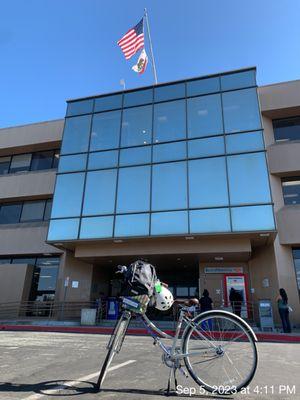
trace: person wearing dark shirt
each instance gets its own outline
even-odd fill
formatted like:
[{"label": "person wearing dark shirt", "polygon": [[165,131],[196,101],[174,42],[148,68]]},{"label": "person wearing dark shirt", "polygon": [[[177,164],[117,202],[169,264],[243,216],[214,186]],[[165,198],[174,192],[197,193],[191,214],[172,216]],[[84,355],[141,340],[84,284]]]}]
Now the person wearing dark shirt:
[{"label": "person wearing dark shirt", "polygon": [[213,304],[212,300],[209,295],[209,293],[207,289],[206,288],[203,292],[202,297],[201,297],[199,302],[200,304],[200,311],[201,313],[207,311],[212,310]]},{"label": "person wearing dark shirt", "polygon": [[283,330],[284,333],[291,333],[291,326],[289,318],[289,312],[290,308],[288,304],[288,297],[286,292],[284,288],[280,288],[279,292],[279,296],[277,298],[278,309],[280,317],[282,322]]}]

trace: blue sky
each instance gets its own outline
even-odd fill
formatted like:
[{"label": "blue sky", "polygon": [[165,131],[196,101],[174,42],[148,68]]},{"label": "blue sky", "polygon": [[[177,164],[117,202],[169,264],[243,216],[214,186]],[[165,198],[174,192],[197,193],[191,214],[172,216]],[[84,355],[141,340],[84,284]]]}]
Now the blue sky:
[{"label": "blue sky", "polygon": [[249,1],[233,0],[55,0],[10,0],[1,2],[0,23],[0,128],[10,126],[64,117],[67,99],[120,90],[120,79],[125,78],[127,88],[143,86],[154,82],[150,64],[144,75],[138,76],[130,69],[137,57],[126,61],[116,42],[125,32],[139,21],[142,16],[144,6],[148,9],[152,39],[157,66],[158,81],[162,82],[203,75],[251,66],[258,66],[257,80],[259,85],[300,78],[300,0],[253,0]]}]

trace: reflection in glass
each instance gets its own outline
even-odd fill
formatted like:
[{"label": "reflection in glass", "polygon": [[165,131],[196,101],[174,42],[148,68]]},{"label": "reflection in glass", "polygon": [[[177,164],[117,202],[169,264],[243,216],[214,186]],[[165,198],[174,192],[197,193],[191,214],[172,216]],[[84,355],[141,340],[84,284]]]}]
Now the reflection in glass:
[{"label": "reflection in glass", "polygon": [[95,99],[95,107],[94,112],[107,111],[121,108],[122,106],[122,94],[116,94],[118,95],[113,95],[101,97]]},{"label": "reflection in glass", "polygon": [[218,158],[213,158],[189,161],[189,206],[192,208],[204,207],[223,206],[228,205],[228,196],[226,172],[226,166],[224,157],[216,157]]},{"label": "reflection in glass", "polygon": [[221,89],[224,90],[229,90],[243,88],[252,86],[256,86],[256,79],[255,72],[256,71],[252,70],[250,71],[246,71],[237,73],[222,75],[221,78]]},{"label": "reflection in glass", "polygon": [[86,169],[86,164],[87,154],[79,154],[75,155],[61,156],[60,159],[59,163],[58,172],[70,172],[84,170]]},{"label": "reflection in glass", "polygon": [[153,89],[148,89],[144,90],[140,90],[132,92],[125,93],[124,96],[124,107],[127,107],[141,105],[145,104],[152,103],[153,97]]},{"label": "reflection in glass", "polygon": [[116,215],[115,230],[114,237],[139,236],[149,236],[149,214],[132,214],[130,215]]},{"label": "reflection in glass", "polygon": [[170,102],[157,104],[154,105],[154,143],[177,140],[186,138],[186,130],[185,107],[185,100],[179,100]]},{"label": "reflection in glass", "polygon": [[212,93],[217,92],[220,90],[220,86],[219,77],[214,77],[212,78],[195,80],[190,82],[187,82],[187,96],[193,96]]},{"label": "reflection in glass", "polygon": [[10,173],[14,173],[24,171],[28,171],[30,167],[32,154],[22,154],[18,155],[14,155],[12,158],[10,168]]},{"label": "reflection in glass", "polygon": [[39,273],[38,286],[37,290],[40,291],[54,291],[56,288],[56,284],[58,271],[58,267],[56,266],[43,267],[45,266],[41,267],[37,267],[35,268],[35,272]]},{"label": "reflection in glass", "polygon": [[260,206],[235,207],[231,208],[232,223],[232,227],[233,231],[245,231],[268,230],[275,230],[274,222],[273,209],[271,205],[263,205]]},{"label": "reflection in glass", "polygon": [[118,162],[118,152],[119,151],[116,150],[112,151],[107,151],[92,153],[89,154],[88,169],[94,169],[109,168],[117,166]]},{"label": "reflection in glass", "polygon": [[40,200],[42,201],[30,201],[24,202],[21,215],[21,220],[22,222],[29,221],[34,221],[43,220],[45,205],[45,200]]},{"label": "reflection in glass", "polygon": [[116,182],[117,172],[116,168],[112,170],[93,171],[87,173],[85,192],[84,201],[83,211],[83,215],[109,214],[114,212],[115,202]]},{"label": "reflection in glass", "polygon": [[223,107],[225,130],[227,133],[234,132],[252,130],[261,129],[260,114],[257,96],[256,88],[251,89],[247,89],[230,92],[222,93],[223,103]]},{"label": "reflection in glass", "polygon": [[156,87],[155,86],[154,93],[154,100],[155,102],[168,100],[181,98],[185,97],[185,85],[184,83],[180,83],[178,84],[173,84],[164,86]]},{"label": "reflection in glass", "polygon": [[214,135],[221,134],[223,133],[222,115],[221,102],[221,98],[219,94],[211,95],[192,98],[187,100],[188,114],[188,137],[191,138]]},{"label": "reflection in glass", "polygon": [[65,125],[64,130],[61,150],[61,154],[75,153],[86,152],[88,148],[90,129],[91,119],[91,115],[84,115],[84,116],[68,118],[65,121]]},{"label": "reflection in glass", "polygon": [[264,149],[264,143],[262,133],[262,131],[258,131],[260,132],[249,133],[226,135],[226,147],[227,153],[235,153],[262,150]]},{"label": "reflection in glass", "polygon": [[188,152],[189,158],[205,157],[224,154],[225,153],[224,138],[222,137],[213,137],[211,138],[200,139],[192,140],[188,141]]},{"label": "reflection in glass", "polygon": [[141,167],[137,167],[121,168],[119,171],[118,187],[117,204],[117,212],[131,212],[148,211],[150,204],[150,176],[151,166],[143,166]]},{"label": "reflection in glass", "polygon": [[134,146],[149,144],[151,143],[152,129],[152,106],[141,106],[136,108],[124,109],[123,111],[121,145],[121,147]]},{"label": "reflection in glass", "polygon": [[5,157],[0,157],[0,175],[5,174],[7,174],[9,170],[10,160],[11,162],[11,157],[9,156]]},{"label": "reflection in glass", "polygon": [[164,144],[154,145],[153,148],[153,162],[157,162],[170,161],[184,159],[186,158],[186,143],[185,141],[182,141],[178,142]]},{"label": "reflection in glass", "polygon": [[151,214],[151,235],[176,234],[188,233],[188,218],[187,211],[176,211],[174,212],[167,212],[155,213]]},{"label": "reflection in glass", "polygon": [[264,152],[260,153],[246,154],[228,157],[228,172],[230,195],[231,204],[260,203],[271,202],[267,168],[266,161]]},{"label": "reflection in glass", "polygon": [[70,217],[80,215],[82,198],[83,193],[84,179],[84,173],[71,173],[57,176],[55,191],[52,210],[51,218]]},{"label": "reflection in glass", "polygon": [[52,168],[53,158],[53,150],[49,150],[51,151],[42,151],[33,153],[32,158],[30,170],[32,171],[50,169]]},{"label": "reflection in glass", "polygon": [[293,177],[289,178],[283,178],[282,181],[282,187],[284,200],[284,204],[287,205],[291,205],[300,204],[300,177]]},{"label": "reflection in glass", "polygon": [[93,107],[94,101],[93,99],[88,99],[88,100],[69,102],[68,104],[66,116],[72,116],[90,113],[93,112]]},{"label": "reflection in glass", "polygon": [[146,164],[151,162],[151,147],[149,146],[146,146],[142,147],[138,147],[126,149],[121,150],[120,153],[120,163],[119,161],[120,166],[132,165],[141,164]]},{"label": "reflection in glass", "polygon": [[49,241],[73,239],[77,239],[79,224],[79,218],[74,218],[70,219],[52,220],[50,222],[48,235],[48,239]]},{"label": "reflection in glass", "polygon": [[121,118],[121,111],[111,111],[113,112],[108,112],[94,115],[93,120],[92,128],[90,149],[91,151],[100,150],[104,150],[119,147],[120,126]]},{"label": "reflection in glass", "polygon": [[112,237],[113,229],[113,216],[106,216],[104,217],[82,218],[81,225],[80,234],[80,238],[84,239],[93,238],[101,238]]},{"label": "reflection in glass", "polygon": [[273,120],[273,126],[275,141],[279,141],[300,140],[300,116],[288,118]]},{"label": "reflection in glass", "polygon": [[169,163],[153,165],[152,182],[152,210],[166,210],[186,208],[187,206],[187,166],[186,162],[175,162],[173,163]]},{"label": "reflection in glass", "polygon": [[46,202],[46,204],[44,216],[44,220],[47,221],[50,219],[52,206],[52,199],[48,199]]},{"label": "reflection in glass", "polygon": [[230,231],[230,223],[229,208],[222,208],[220,209],[193,210],[190,211],[190,233],[201,233],[226,232]]},{"label": "reflection in glass", "polygon": [[22,204],[20,203],[15,203],[11,204],[5,204],[1,205],[0,210],[0,224],[6,224],[17,223],[20,221],[20,217],[22,208]]}]

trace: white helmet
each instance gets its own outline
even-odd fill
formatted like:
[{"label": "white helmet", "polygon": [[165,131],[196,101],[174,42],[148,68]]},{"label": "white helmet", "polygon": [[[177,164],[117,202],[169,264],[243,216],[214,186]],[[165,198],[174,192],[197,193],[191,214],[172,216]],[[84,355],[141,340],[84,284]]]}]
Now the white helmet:
[{"label": "white helmet", "polygon": [[173,295],[170,290],[165,287],[166,286],[161,286],[161,289],[159,293],[155,292],[155,308],[159,310],[163,311],[167,310],[173,305],[174,301]]}]

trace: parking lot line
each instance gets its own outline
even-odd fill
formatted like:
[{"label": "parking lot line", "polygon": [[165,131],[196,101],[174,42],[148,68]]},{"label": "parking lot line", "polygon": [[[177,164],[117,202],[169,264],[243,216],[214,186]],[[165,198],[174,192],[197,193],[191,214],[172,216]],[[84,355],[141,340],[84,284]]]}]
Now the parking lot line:
[{"label": "parking lot line", "polygon": [[[45,391],[45,394],[40,393],[31,395],[27,397],[23,398],[23,400],[36,400],[42,397],[53,394],[57,392],[59,392],[59,390],[64,389],[67,387],[71,387],[79,383],[77,382],[86,381],[95,377],[99,375],[99,371],[96,372],[85,376],[80,377],[76,380],[70,381],[65,382],[63,385],[60,385],[52,389],[48,390]],[[129,360],[127,361],[109,368],[108,372],[121,368],[130,364],[136,362],[136,360]]]}]

